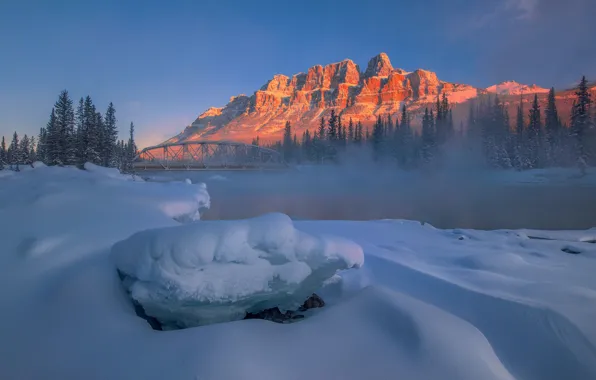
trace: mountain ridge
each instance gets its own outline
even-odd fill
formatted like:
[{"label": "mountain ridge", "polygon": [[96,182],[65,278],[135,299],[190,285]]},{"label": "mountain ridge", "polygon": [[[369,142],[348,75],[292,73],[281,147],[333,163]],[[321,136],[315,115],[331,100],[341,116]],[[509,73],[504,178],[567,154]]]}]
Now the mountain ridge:
[{"label": "mountain ridge", "polygon": [[411,113],[414,125],[419,121],[420,111],[426,106],[435,102],[437,97],[445,93],[454,108],[463,108],[458,106],[485,94],[497,94],[504,97],[534,94],[544,94],[549,91],[536,85],[524,85],[511,80],[484,88],[440,80],[435,72],[422,69],[417,69],[411,72],[393,66],[387,54],[380,53],[370,59],[364,72],[353,60],[347,58],[341,61],[324,65],[314,65],[306,71],[290,75],[276,74],[250,96],[243,94],[232,96],[224,107],[211,107],[199,115],[196,120],[181,133],[169,139],[166,143],[200,140],[226,140],[249,141],[256,137],[273,140],[281,137],[286,121],[291,121],[294,132],[300,135],[305,129],[316,130],[322,117],[328,118],[332,109],[346,121],[351,118],[354,123],[360,121],[365,126],[371,126],[379,115],[398,116],[404,103]]}]

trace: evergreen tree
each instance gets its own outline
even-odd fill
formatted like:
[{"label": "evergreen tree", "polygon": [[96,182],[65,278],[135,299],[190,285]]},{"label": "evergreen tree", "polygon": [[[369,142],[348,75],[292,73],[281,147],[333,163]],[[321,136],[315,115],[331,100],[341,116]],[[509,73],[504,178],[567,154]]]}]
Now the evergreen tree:
[{"label": "evergreen tree", "polygon": [[320,140],[325,140],[326,138],[326,122],[324,117],[321,117],[320,122],[319,130],[318,132],[318,136]]},{"label": "evergreen tree", "polygon": [[8,154],[6,146],[5,138],[3,135],[0,144],[0,169],[4,167],[4,166],[8,164],[8,159],[7,154]]},{"label": "evergreen tree", "polygon": [[106,166],[115,166],[116,162],[115,153],[115,148],[116,146],[118,133],[116,124],[117,120],[115,114],[115,109],[111,101],[106,111],[104,119],[104,127],[102,152],[101,150],[103,165]]},{"label": "evergreen tree", "polygon": [[18,170],[18,166],[21,162],[22,160],[20,152],[20,147],[19,138],[17,132],[15,131],[10,145],[8,150],[8,154],[9,164],[12,166],[16,166],[17,171]]},{"label": "evergreen tree", "polygon": [[527,155],[531,168],[537,168],[542,166],[542,159],[541,155],[542,151],[542,128],[540,108],[537,95],[535,94],[533,103],[529,113],[528,135],[527,146]]},{"label": "evergreen tree", "polygon": [[431,110],[429,114],[429,111],[426,107],[422,122],[422,133],[421,137],[422,141],[421,152],[423,163],[427,164],[434,160],[435,152],[435,146],[434,120],[433,111]]},{"label": "evergreen tree", "polygon": [[134,167],[133,165],[135,157],[136,157],[137,147],[134,138],[134,125],[131,121],[129,132],[129,139],[126,148],[127,153],[126,164],[127,171],[133,171]]},{"label": "evergreen tree", "polygon": [[382,119],[380,115],[379,115],[376,122],[373,127],[372,137],[373,151],[373,157],[375,161],[380,160],[384,153],[383,151],[384,145],[383,147],[384,139],[384,127]]},{"label": "evergreen tree", "polygon": [[88,126],[87,121],[86,105],[82,96],[79,101],[78,106],[76,112],[76,120],[77,142],[77,160],[78,164],[82,167],[87,160],[86,157],[88,140],[87,131]]},{"label": "evergreen tree", "polygon": [[575,160],[582,173],[585,174],[585,170],[588,160],[588,152],[586,135],[592,126],[592,122],[590,112],[591,102],[592,104],[591,95],[588,88],[588,84],[585,75],[580,82],[576,91],[576,96],[577,98],[572,109],[571,130],[571,135],[575,141]]},{"label": "evergreen tree", "polygon": [[410,120],[405,103],[402,107],[397,146],[398,152],[398,162],[402,168],[409,168],[412,164],[414,159],[413,140],[413,136],[410,124]]},{"label": "evergreen tree", "polygon": [[76,145],[74,127],[74,112],[72,100],[71,100],[67,91],[63,90],[60,94],[55,105],[55,127],[58,138],[55,150],[57,162],[56,163],[60,165],[71,165],[76,164]]},{"label": "evergreen tree", "polygon": [[547,165],[551,166],[559,163],[561,154],[560,149],[561,136],[560,129],[560,122],[555,100],[555,92],[554,88],[551,88],[548,95],[548,103],[545,112],[545,126],[546,148],[547,150],[546,155]]},{"label": "evergreen tree", "polygon": [[292,161],[293,157],[293,153],[294,149],[293,145],[292,136],[291,125],[289,121],[286,121],[285,128],[284,127],[283,145],[282,143],[283,149],[283,156],[285,161],[288,162]]},{"label": "evergreen tree", "polygon": [[347,131],[347,140],[349,144],[352,144],[355,140],[355,138],[354,127],[353,122],[351,117],[349,120]]},{"label": "evergreen tree", "polygon": [[328,127],[327,136],[329,141],[334,142],[338,140],[337,128],[338,126],[338,118],[336,114],[334,108],[333,110],[332,108],[330,117],[328,121]]},{"label": "evergreen tree", "polygon": [[359,145],[362,144],[363,140],[364,140],[363,131],[363,127],[361,122],[359,121],[358,120],[356,127],[355,133],[354,142]]},{"label": "evergreen tree", "polygon": [[19,153],[19,163],[22,164],[29,164],[29,157],[30,143],[29,138],[26,133],[21,140],[20,140],[18,149]]},{"label": "evergreen tree", "polygon": [[46,164],[51,165],[62,165],[61,159],[63,155],[62,152],[62,147],[61,134],[57,124],[56,119],[55,109],[53,108],[48,122],[46,127],[47,135],[45,140],[46,142],[45,146]]},{"label": "evergreen tree", "polygon": [[47,134],[46,128],[41,127],[39,132],[38,139],[37,149],[36,154],[37,160],[47,163],[47,150],[46,146]]},{"label": "evergreen tree", "polygon": [[36,143],[34,135],[29,138],[29,148],[28,161],[31,163],[37,161],[36,148]]}]

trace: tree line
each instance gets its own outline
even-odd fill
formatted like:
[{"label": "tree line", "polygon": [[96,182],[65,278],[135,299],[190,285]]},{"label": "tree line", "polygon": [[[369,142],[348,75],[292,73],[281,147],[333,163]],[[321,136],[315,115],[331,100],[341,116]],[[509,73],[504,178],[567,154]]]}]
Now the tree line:
[{"label": "tree line", "polygon": [[[292,132],[291,122],[286,122],[283,139],[267,146],[281,152],[286,162],[336,163],[344,160],[360,148],[366,148],[375,162],[394,164],[403,169],[440,167],[451,146],[478,153],[490,168],[526,170],[538,168],[578,166],[584,174],[586,166],[596,166],[596,132],[594,128],[595,117],[592,113],[592,101],[587,79],[583,77],[576,89],[570,120],[566,123],[560,119],[555,100],[555,88],[549,91],[546,108],[543,113],[536,93],[527,115],[521,98],[513,123],[503,101],[497,96],[486,96],[478,99],[471,105],[466,129],[463,124],[456,130],[454,126],[452,108],[445,93],[438,97],[434,106],[425,108],[422,117],[422,125],[419,131],[414,131],[411,125],[411,115],[404,104],[399,115],[394,121],[391,115],[378,117],[370,132],[359,122],[348,119],[347,123],[333,109],[328,119],[321,117],[319,126],[315,131],[305,130],[300,138]],[[260,142],[258,137],[251,143],[258,146]]]},{"label": "tree line", "polygon": [[21,139],[15,130],[8,148],[3,135],[0,145],[0,168],[7,167],[18,170],[19,165],[27,165],[39,160],[47,165],[67,166],[66,165],[82,167],[87,162],[106,167],[116,167],[125,172],[132,171],[132,163],[136,155],[137,149],[134,138],[134,125],[131,121],[128,141],[118,140],[118,132],[115,106],[110,102],[104,114],[98,111],[90,96],[80,99],[76,111],[67,91],[63,89],[50,113],[49,119],[45,127],[40,128],[38,137],[24,135]]}]

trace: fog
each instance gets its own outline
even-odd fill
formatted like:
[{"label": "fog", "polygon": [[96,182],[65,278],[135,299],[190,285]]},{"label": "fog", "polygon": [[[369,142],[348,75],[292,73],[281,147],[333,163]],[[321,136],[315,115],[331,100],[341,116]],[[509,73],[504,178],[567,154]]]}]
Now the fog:
[{"label": "fog", "polygon": [[568,179],[576,174],[573,170],[558,170],[521,172],[484,170],[469,168],[429,173],[418,171],[407,172],[368,166],[321,167],[308,166],[278,172],[196,171],[139,173],[157,180],[190,178],[193,182],[206,182],[211,197],[212,207],[204,213],[204,219],[233,219],[250,217],[269,212],[283,212],[296,219],[339,220],[406,219],[424,221],[441,228],[466,228],[489,229],[514,228],[559,229],[581,229],[596,226],[596,178]]}]

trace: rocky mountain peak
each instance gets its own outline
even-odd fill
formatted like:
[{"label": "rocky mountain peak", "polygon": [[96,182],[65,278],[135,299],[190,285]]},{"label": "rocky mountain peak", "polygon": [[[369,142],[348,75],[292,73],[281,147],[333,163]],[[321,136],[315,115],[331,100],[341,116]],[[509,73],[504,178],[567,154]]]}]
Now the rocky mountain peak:
[{"label": "rocky mountain peak", "polygon": [[389,75],[393,71],[393,67],[391,63],[389,58],[386,53],[380,53],[371,59],[368,64],[366,71],[364,75],[366,77],[380,76],[384,77]]}]

